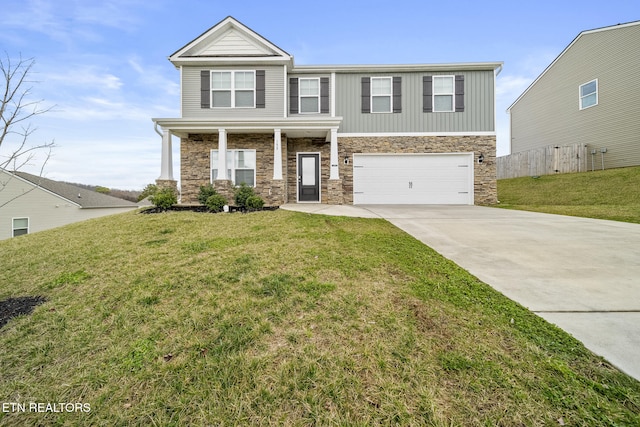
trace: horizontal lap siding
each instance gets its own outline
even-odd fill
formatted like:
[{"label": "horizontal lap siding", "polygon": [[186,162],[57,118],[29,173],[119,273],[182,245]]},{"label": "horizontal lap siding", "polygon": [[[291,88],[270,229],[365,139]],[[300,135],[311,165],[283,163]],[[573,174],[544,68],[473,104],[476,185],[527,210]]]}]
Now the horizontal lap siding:
[{"label": "horizontal lap siding", "polygon": [[244,108],[212,109],[202,109],[200,102],[200,72],[211,68],[201,67],[184,67],[182,73],[182,110],[183,118],[210,118],[220,120],[242,117],[251,118],[282,118],[284,114],[284,66],[247,66],[241,67],[216,67],[217,70],[265,70],[265,108]]},{"label": "horizontal lap siding", "polygon": [[[640,25],[619,28],[583,35],[511,109],[512,149],[514,153],[551,145],[588,144],[588,150],[596,149],[607,148],[604,168],[640,165],[640,102],[640,80],[637,72],[640,68],[640,57],[637,53],[637,47],[640,43]],[[598,78],[598,105],[583,110],[579,109],[578,86]]]},{"label": "horizontal lap siding", "polygon": [[[426,72],[367,74],[337,74],[336,79],[336,115],[344,118],[340,131],[342,133],[412,132],[478,132],[494,131],[495,108],[494,103],[494,78],[493,71],[467,71],[469,72],[432,73]],[[439,113],[423,113],[423,85],[422,78],[426,75],[463,75],[465,80],[465,112]],[[361,77],[374,77],[377,76],[402,76],[402,113],[361,113]]]}]

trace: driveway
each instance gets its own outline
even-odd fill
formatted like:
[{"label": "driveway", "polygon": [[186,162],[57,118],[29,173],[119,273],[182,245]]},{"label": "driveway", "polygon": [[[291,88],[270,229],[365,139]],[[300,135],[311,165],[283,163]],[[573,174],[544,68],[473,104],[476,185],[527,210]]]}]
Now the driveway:
[{"label": "driveway", "polygon": [[589,349],[640,381],[640,225],[611,221],[589,219],[475,206],[389,206],[367,205],[358,207],[390,222],[450,259],[505,295],[576,337]]}]

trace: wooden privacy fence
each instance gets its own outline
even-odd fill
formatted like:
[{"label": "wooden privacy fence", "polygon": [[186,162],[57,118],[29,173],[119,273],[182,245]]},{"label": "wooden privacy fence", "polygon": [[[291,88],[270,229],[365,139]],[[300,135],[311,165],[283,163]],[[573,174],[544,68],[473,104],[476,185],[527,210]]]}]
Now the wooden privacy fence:
[{"label": "wooden privacy fence", "polygon": [[582,172],[587,170],[587,148],[585,144],[575,144],[566,146],[549,146],[522,152],[515,153],[497,158],[497,179],[513,178],[525,176],[537,176],[554,174],[559,173],[569,173]]}]

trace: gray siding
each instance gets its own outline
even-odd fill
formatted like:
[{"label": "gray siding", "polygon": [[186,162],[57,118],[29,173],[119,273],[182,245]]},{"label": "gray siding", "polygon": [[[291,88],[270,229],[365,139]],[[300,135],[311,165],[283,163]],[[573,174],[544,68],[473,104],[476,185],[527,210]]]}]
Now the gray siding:
[{"label": "gray siding", "polygon": [[[640,76],[638,72],[640,68],[640,25],[635,25],[582,34],[521,98],[510,110],[511,118],[512,153],[519,152],[550,145],[566,146],[576,143],[587,144],[589,153],[592,149],[608,148],[605,157],[605,168],[640,165]],[[583,110],[579,109],[579,86],[594,79],[598,79],[598,105]],[[599,152],[596,159],[601,160]]]},{"label": "gray siding", "polygon": [[[182,118],[223,120],[233,118],[244,118],[248,119],[265,118],[282,118],[284,114],[284,66],[257,66],[249,64],[245,66],[190,67],[183,67],[182,74]],[[265,108],[253,108],[205,109],[201,108],[200,99],[200,71],[209,69],[230,70],[265,70]]]},{"label": "gray siding", "polygon": [[[336,115],[344,118],[339,132],[344,133],[407,132],[480,132],[495,131],[494,80],[494,71],[433,72],[420,72],[388,73],[379,74],[339,73],[336,77]],[[423,113],[423,83],[422,78],[426,75],[463,75],[465,80],[465,112],[440,113]],[[361,78],[371,76],[402,76],[402,113],[361,113]]]}]

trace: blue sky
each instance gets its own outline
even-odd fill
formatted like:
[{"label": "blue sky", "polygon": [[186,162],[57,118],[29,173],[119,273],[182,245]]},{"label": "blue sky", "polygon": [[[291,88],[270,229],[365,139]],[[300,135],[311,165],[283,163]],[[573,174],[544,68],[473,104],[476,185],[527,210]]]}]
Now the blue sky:
[{"label": "blue sky", "polygon": [[[295,57],[296,64],[392,64],[503,61],[504,67],[497,80],[497,113],[498,155],[509,154],[509,117],[504,111],[518,96],[581,31],[632,21],[640,20],[639,0],[580,1],[548,0],[530,2],[489,0],[481,1],[342,1],[328,0],[310,3],[287,1],[140,0],[0,0],[0,54],[35,59],[32,95],[34,99],[43,99],[43,107],[55,105],[54,110],[33,120],[38,131],[31,137],[32,144],[55,141],[56,148],[43,173],[47,178],[125,189],[141,189],[160,175],[160,138],[153,130],[152,117],[179,117],[179,73],[166,58],[227,16],[231,15]],[[25,171],[38,172],[39,158]],[[174,157],[174,173],[178,175],[178,153]]]}]

